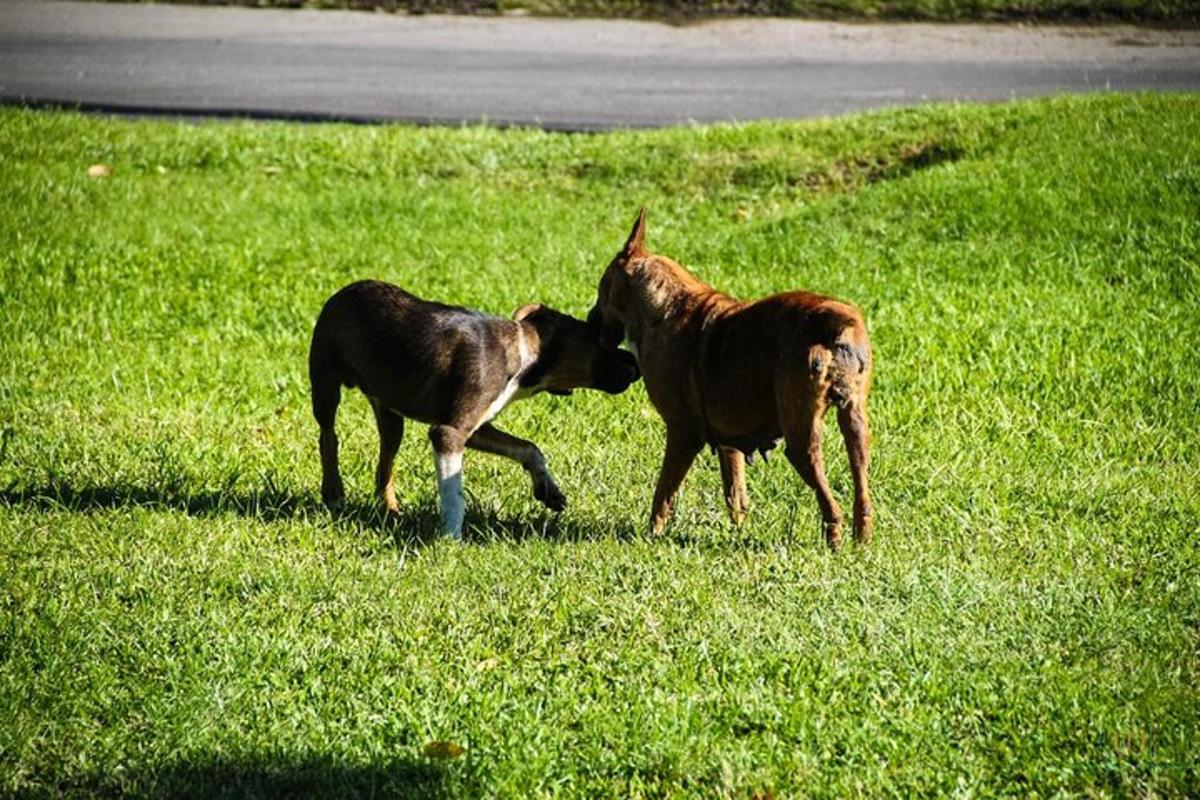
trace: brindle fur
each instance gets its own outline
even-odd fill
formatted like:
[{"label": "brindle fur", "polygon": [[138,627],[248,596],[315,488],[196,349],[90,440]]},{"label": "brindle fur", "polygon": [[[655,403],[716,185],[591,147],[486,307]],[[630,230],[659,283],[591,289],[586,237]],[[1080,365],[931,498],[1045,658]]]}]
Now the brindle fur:
[{"label": "brindle fur", "polygon": [[[360,281],[344,288],[328,299],[315,324],[309,356],[313,411],[320,428],[319,445],[323,475],[321,495],[332,509],[344,501],[344,490],[338,467],[338,438],[333,427],[343,387],[358,387],[370,400],[381,442],[375,480],[378,497],[388,511],[398,510],[391,471],[407,417],[426,423],[440,471],[444,459],[460,459],[465,447],[516,459],[531,475],[535,497],[555,512],[563,509],[567,501],[549,474],[541,451],[532,443],[504,433],[490,422],[506,403],[543,391],[567,395],[575,388],[596,388],[612,393],[623,391],[639,376],[632,355],[606,344],[601,333],[583,322],[537,304],[521,307],[511,320],[417,298],[397,286],[377,281]],[[443,495],[443,525],[447,522]],[[454,523],[447,532],[457,536]]]},{"label": "brindle fur", "polygon": [[867,404],[872,366],[869,338],[861,313],[853,306],[809,292],[789,292],[745,303],[714,290],[671,259],[648,252],[644,247],[645,215],[642,210],[627,241],[603,274],[589,321],[606,329],[616,342],[623,336],[637,356],[649,397],[667,425],[666,448],[652,507],[650,532],[657,535],[669,520],[678,489],[696,456],[707,443],[718,452],[726,504],[734,523],[740,523],[748,509],[744,464],[757,452],[767,453],[782,437],[789,461],[817,496],[827,543],[835,549],[840,543],[842,514],[826,480],[821,445],[822,420],[829,406],[836,407],[839,427],[848,450],[855,489],[853,526],[857,541],[868,542],[873,522],[868,483],[869,433]]}]

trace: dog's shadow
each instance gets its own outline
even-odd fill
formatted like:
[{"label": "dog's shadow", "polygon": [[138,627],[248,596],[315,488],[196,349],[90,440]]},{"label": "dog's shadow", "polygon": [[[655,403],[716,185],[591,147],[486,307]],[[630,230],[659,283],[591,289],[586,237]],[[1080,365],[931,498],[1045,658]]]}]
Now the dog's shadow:
[{"label": "dog's shadow", "polygon": [[[532,504],[525,509],[506,512],[469,500],[461,542],[471,545],[486,545],[500,543],[516,543],[537,539],[562,543],[592,541],[611,537],[622,540],[634,538],[633,528],[626,523],[614,523],[604,526],[553,513]],[[388,537],[399,547],[423,546],[446,539],[441,530],[439,511],[435,504],[425,502],[415,505],[404,505],[396,512],[386,512],[377,505],[362,503],[348,504],[332,513],[333,519],[342,524]],[[330,514],[322,505],[316,504],[319,513]]]},{"label": "dog's shadow", "polygon": [[[233,514],[267,523],[283,521],[309,521],[357,532],[373,532],[392,541],[397,547],[422,547],[443,539],[437,507],[431,503],[403,506],[399,512],[386,512],[375,503],[349,503],[331,513],[314,495],[290,492],[270,485],[252,490],[211,490],[191,491],[175,485],[152,486],[129,482],[94,485],[76,485],[64,479],[50,479],[37,486],[12,485],[0,491],[0,506],[83,513],[100,510],[135,508],[179,512],[201,518]],[[476,502],[469,502],[462,542],[469,544],[483,544],[540,539],[565,542],[590,541],[611,537],[626,539],[634,537],[632,528],[626,523],[590,523],[541,509],[514,510],[511,514]]]},{"label": "dog's shadow", "polygon": [[[455,763],[413,758],[366,764],[350,764],[329,756],[317,755],[301,758],[272,756],[240,758],[202,756],[144,770],[133,769],[114,774],[99,772],[58,781],[60,792],[67,795],[140,798],[144,800],[163,800],[181,798],[249,798],[356,797],[440,799],[484,794],[469,772],[458,769]],[[17,798],[46,796],[39,792],[17,792]]]}]

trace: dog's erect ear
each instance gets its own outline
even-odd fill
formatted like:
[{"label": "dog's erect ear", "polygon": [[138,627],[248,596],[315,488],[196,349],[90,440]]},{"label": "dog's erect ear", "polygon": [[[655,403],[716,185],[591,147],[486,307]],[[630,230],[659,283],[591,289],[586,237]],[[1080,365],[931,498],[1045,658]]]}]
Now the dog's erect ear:
[{"label": "dog's erect ear", "polygon": [[543,307],[541,303],[534,303],[525,305],[519,308],[514,312],[513,319],[517,321],[521,321],[535,313]]},{"label": "dog's erect ear", "polygon": [[624,247],[623,254],[627,259],[644,251],[645,219],[645,208],[641,207],[637,219]]}]

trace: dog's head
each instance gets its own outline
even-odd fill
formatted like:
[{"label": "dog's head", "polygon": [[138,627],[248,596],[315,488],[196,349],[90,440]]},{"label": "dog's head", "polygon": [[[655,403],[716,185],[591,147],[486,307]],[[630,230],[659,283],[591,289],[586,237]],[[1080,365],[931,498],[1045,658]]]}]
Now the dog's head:
[{"label": "dog's head", "polygon": [[537,331],[540,343],[537,361],[522,377],[522,386],[559,395],[568,395],[575,388],[594,388],[613,394],[623,392],[640,377],[637,361],[630,352],[618,349],[614,343],[609,342],[601,329],[540,304],[531,304],[518,309],[514,316],[515,320],[532,325]]},{"label": "dog's head", "polygon": [[601,278],[596,301],[587,317],[587,322],[603,332],[606,343],[614,346],[624,340],[630,292],[630,282],[634,264],[647,254],[644,248],[645,222],[645,208],[639,211],[636,222],[625,244],[610,262]]}]

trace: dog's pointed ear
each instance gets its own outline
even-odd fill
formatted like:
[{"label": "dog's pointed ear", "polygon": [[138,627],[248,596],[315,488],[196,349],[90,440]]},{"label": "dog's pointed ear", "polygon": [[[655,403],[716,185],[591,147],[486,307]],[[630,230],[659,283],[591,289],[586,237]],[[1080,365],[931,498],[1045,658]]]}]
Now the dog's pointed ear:
[{"label": "dog's pointed ear", "polygon": [[535,313],[543,307],[541,303],[533,303],[522,306],[515,311],[512,318],[517,321],[521,321]]},{"label": "dog's pointed ear", "polygon": [[623,254],[627,259],[644,252],[645,220],[645,207],[641,207],[637,219],[624,247]]}]

